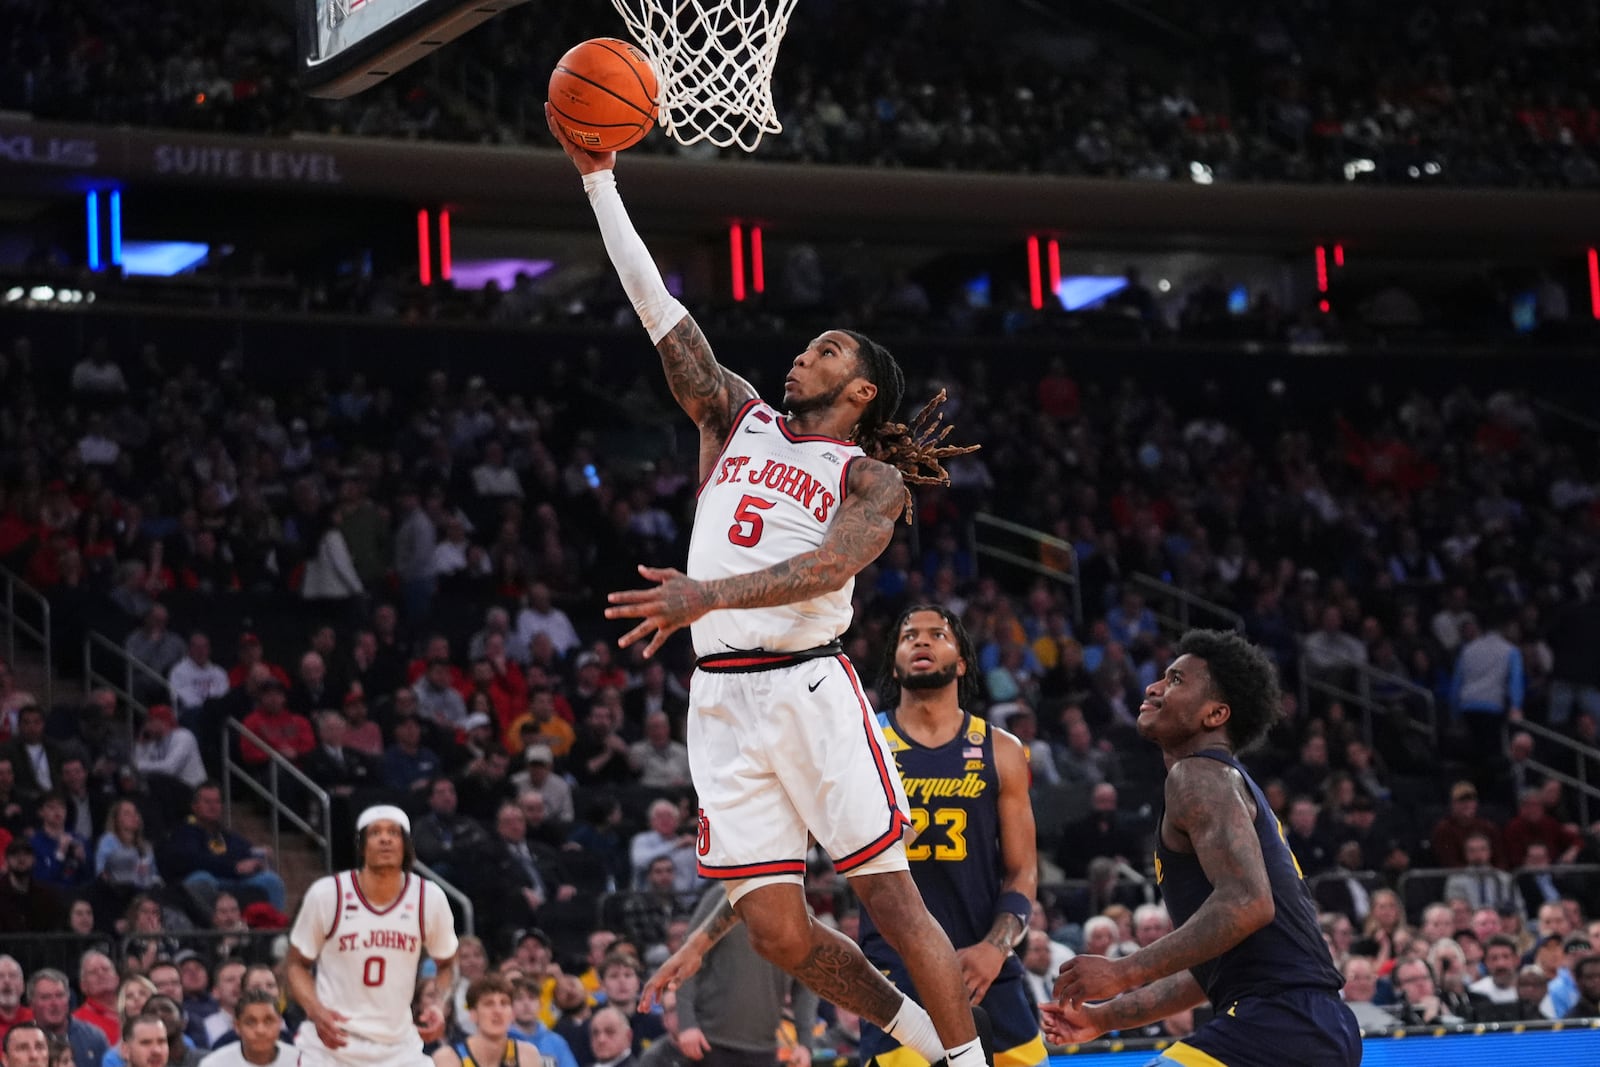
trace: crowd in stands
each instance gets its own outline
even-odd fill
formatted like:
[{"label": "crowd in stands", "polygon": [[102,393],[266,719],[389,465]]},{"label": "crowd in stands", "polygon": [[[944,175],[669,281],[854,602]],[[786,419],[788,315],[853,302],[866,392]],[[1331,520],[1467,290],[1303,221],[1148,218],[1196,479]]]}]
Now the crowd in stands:
[{"label": "crowd in stands", "polygon": [[[1139,11],[1048,13],[1035,6],[901,0],[870,4],[810,3],[795,16],[777,66],[776,99],[786,130],[762,144],[762,158],[929,168],[1024,171],[1165,181],[1368,181],[1592,188],[1599,180],[1600,114],[1593,56],[1600,26],[1595,3],[1518,5],[1469,0],[1443,12],[1423,6],[1401,20],[1381,2],[1236,5],[1212,10],[1160,0]],[[72,0],[54,5],[17,5],[0,90],[0,105],[58,118],[277,133],[315,129],[378,136],[518,143],[542,141],[544,80],[563,50],[586,37],[622,34],[620,19],[604,4],[540,3],[510,12],[451,46],[440,59],[347,103],[310,101],[296,87],[294,29],[274,11],[238,1],[182,9]],[[671,150],[658,136],[643,151]]]},{"label": "crowd in stands", "polygon": [[[71,930],[58,938],[4,939],[41,1020],[55,1010],[53,982],[108,1017],[128,983],[172,986],[196,1048],[215,1043],[236,978],[270,973],[289,898],[271,854],[227,828],[215,776],[224,745],[258,774],[280,759],[308,773],[330,796],[336,863],[350,863],[352,810],[385,798],[411,810],[418,857],[474,901],[483,968],[510,961],[587,1067],[584,1021],[597,996],[621,996],[682,937],[697,893],[684,731],[689,648],[679,637],[656,662],[616,650],[599,611],[605,591],[633,586],[635,562],[681,562],[692,517],[694,472],[667,454],[639,464],[610,449],[619,371],[600,354],[553,363],[543,389],[523,395],[439,370],[408,391],[320,373],[270,391],[237,360],[186,359],[150,340],[135,354],[99,338],[80,352],[38,352],[16,337],[0,365],[0,561],[46,595],[66,659],[92,629],[137,662],[133,707],[107,688],[46,708],[0,669],[0,933]],[[960,613],[978,651],[985,713],[1028,746],[1046,876],[1025,961],[1040,985],[1066,952],[1125,952],[1168,929],[1144,875],[1161,767],[1130,729],[1142,689],[1172,656],[1147,574],[1234,610],[1283,672],[1286,716],[1252,760],[1323,911],[1330,944],[1352,987],[1396,1021],[1555,1017],[1592,1008],[1600,879],[1563,865],[1600,861],[1600,827],[1579,820],[1586,801],[1542,768],[1600,783],[1596,760],[1517,728],[1531,722],[1592,744],[1596,736],[1600,479],[1593,452],[1524,394],[1448,386],[1394,397],[1377,385],[1344,407],[1278,389],[1244,404],[1214,385],[1187,393],[1073,376],[1060,359],[1027,378],[912,363],[913,396],[948,387],[947,416],[985,450],[950,462],[951,486],[918,490],[917,519],[857,581],[849,654],[871,674],[899,608],[932,599]],[[965,523],[993,508],[1073,545],[1084,617],[1063,587],[978,568]],[[808,882],[816,912],[850,932],[854,907],[822,860]],[[1381,668],[1375,713],[1330,697],[1363,664]],[[674,419],[659,385],[634,385],[624,406],[644,421]],[[17,1018],[22,984],[0,959],[0,1020]],[[315,820],[320,802],[281,775],[284,797]]]}]

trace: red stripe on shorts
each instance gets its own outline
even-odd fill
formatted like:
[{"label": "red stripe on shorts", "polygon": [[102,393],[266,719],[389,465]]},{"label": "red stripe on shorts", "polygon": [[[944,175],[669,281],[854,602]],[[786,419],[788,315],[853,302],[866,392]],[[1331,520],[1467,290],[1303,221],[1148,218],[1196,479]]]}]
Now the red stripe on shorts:
[{"label": "red stripe on shorts", "polygon": [[804,875],[806,869],[804,860],[789,860],[787,861],[771,861],[753,864],[729,866],[711,866],[699,861],[697,865],[700,876],[716,880],[736,880],[769,875],[794,874]]},{"label": "red stripe on shorts", "polygon": [[835,870],[841,873],[861,865],[880,854],[901,837],[907,822],[905,813],[900,810],[887,762],[873,727],[873,711],[863,692],[857,675],[847,656],[841,654],[837,658],[846,671],[863,713],[863,725],[868,746],[871,751],[892,820],[887,831],[868,845],[844,857],[834,859]]}]

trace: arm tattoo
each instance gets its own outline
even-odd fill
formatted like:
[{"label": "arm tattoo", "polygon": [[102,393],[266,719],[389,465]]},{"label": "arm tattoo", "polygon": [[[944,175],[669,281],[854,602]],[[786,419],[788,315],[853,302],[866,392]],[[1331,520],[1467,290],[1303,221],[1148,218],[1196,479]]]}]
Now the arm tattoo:
[{"label": "arm tattoo", "polygon": [[986,942],[1008,954],[1012,952],[1014,947],[1025,933],[1027,928],[1018,916],[1008,913],[997,916],[985,938]]},{"label": "arm tattoo", "polygon": [[1189,972],[1181,971],[1142,988],[1125,993],[1095,1008],[1095,1022],[1107,1030],[1125,1030],[1161,1020],[1187,1008],[1195,1007],[1207,1001],[1204,993]]},{"label": "arm tattoo", "polygon": [[903,501],[903,481],[897,470],[877,461],[857,459],[851,467],[847,494],[820,546],[758,571],[703,583],[713,609],[769,607],[795,603],[838,590],[882,553],[892,539],[895,521]]},{"label": "arm tattoo", "polygon": [[857,1014],[881,1028],[886,1028],[899,1011],[903,995],[855,949],[854,945],[837,932],[818,927],[825,935],[792,974],[820,997]]},{"label": "arm tattoo", "polygon": [[716,437],[720,447],[721,437],[728,430],[733,412],[754,394],[748,385],[735,375],[731,375],[716,361],[709,343],[691,315],[686,315],[657,345],[669,388],[681,407],[706,433]]},{"label": "arm tattoo", "polygon": [[1222,954],[1271,921],[1274,911],[1271,888],[1252,818],[1236,786],[1232,770],[1211,760],[1180,760],[1169,773],[1167,787],[1167,821],[1188,835],[1203,869],[1214,890],[1184,925],[1130,957],[1141,985],[1198,965]]},{"label": "arm tattoo", "polygon": [[724,895],[717,907],[694,932],[707,940],[706,949],[708,949],[719,941],[741,920]]}]

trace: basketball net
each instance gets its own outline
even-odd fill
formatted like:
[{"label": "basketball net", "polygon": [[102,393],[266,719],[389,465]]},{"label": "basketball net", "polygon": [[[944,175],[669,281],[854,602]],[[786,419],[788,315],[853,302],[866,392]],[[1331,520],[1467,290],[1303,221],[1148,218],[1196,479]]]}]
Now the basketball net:
[{"label": "basketball net", "polygon": [[736,145],[748,153],[755,149],[764,135],[782,132],[772,100],[772,77],[779,48],[797,0],[612,0],[638,44],[649,56],[660,82],[659,123],[666,134],[685,146],[704,140],[724,149]]}]

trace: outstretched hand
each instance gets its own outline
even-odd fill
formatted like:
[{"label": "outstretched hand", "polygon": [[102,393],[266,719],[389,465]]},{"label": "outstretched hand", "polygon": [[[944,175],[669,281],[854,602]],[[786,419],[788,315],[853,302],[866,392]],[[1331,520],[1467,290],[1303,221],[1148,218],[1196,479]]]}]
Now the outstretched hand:
[{"label": "outstretched hand", "polygon": [[1049,1042],[1056,1045],[1078,1044],[1093,1040],[1106,1031],[1090,1017],[1088,1006],[1076,1006],[1047,1001],[1039,1005],[1042,1018],[1042,1029]]},{"label": "outstretched hand", "polygon": [[580,173],[586,175],[597,171],[614,169],[616,161],[616,152],[591,152],[578,145],[562,130],[551,105],[548,101],[544,105],[548,128]]},{"label": "outstretched hand", "polygon": [[1131,988],[1134,983],[1129,980],[1125,959],[1115,960],[1096,955],[1078,955],[1062,964],[1053,991],[1055,998],[1063,1004],[1080,1006],[1086,1002],[1107,1000]]},{"label": "outstretched hand", "polygon": [[671,568],[656,568],[640,565],[637,570],[646,580],[661,583],[654,588],[609,593],[605,614],[608,619],[636,618],[644,620],[617,641],[620,648],[626,648],[647,637],[651,638],[643,653],[647,659],[653,656],[671,634],[706,614],[713,606],[704,585]]},{"label": "outstretched hand", "polygon": [[[703,961],[703,953],[691,947],[692,942],[686,942],[663,963],[644,985],[641,991],[637,1011],[650,1013],[659,1002],[662,993],[668,990],[676,991],[681,983],[697,973]],[[700,1056],[690,1056],[696,1060]]]}]

